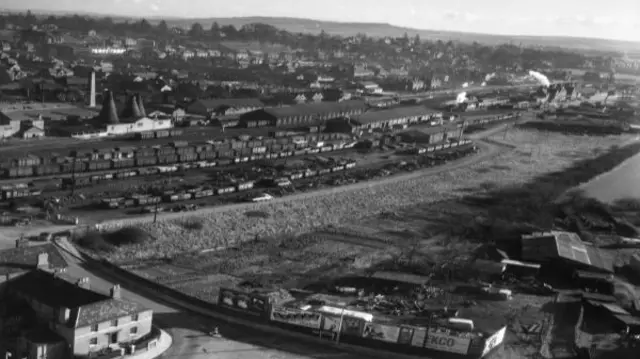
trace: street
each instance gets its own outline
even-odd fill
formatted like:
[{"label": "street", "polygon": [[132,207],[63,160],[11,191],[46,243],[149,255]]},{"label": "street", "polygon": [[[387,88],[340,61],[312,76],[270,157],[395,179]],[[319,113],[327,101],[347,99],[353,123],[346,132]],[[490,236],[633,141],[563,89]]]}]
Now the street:
[{"label": "street", "polygon": [[[345,353],[333,348],[308,342],[301,342],[295,339],[281,337],[274,335],[265,336],[264,332],[248,328],[215,321],[207,317],[195,315],[178,310],[169,305],[145,297],[138,294],[125,284],[121,284],[122,288],[122,296],[127,299],[138,302],[154,310],[154,322],[173,336],[173,346],[162,356],[174,358],[193,358],[258,359],[293,359],[326,358],[363,359],[370,357]],[[105,273],[90,267],[65,251],[60,250],[69,264],[66,274],[79,278],[86,277],[90,278],[92,289],[102,292],[107,293],[113,284]],[[223,338],[213,338],[206,334],[217,326]]]}]

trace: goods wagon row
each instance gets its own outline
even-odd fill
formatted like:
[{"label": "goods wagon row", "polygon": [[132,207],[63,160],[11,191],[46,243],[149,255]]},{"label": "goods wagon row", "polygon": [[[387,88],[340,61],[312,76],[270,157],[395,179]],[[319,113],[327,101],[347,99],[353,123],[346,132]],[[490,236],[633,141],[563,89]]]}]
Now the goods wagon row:
[{"label": "goods wagon row", "polygon": [[143,167],[203,161],[218,160],[224,165],[266,159],[271,159],[339,150],[350,147],[344,144],[333,144],[320,147],[297,149],[293,146],[280,146],[272,148],[268,153],[266,148],[255,148],[251,151],[240,150],[196,152],[181,152],[177,154],[168,153],[151,155],[141,157],[97,160],[81,160],[77,159],[70,162],[55,164],[37,165],[26,167],[14,167],[5,169],[1,176],[5,178],[11,178],[38,177],[62,174],[76,174],[101,171]]},{"label": "goods wagon row", "polygon": [[[248,139],[240,135],[238,140],[214,141],[192,144],[186,141],[175,141],[163,146],[142,147],[137,146],[78,150],[72,150],[66,155],[59,155],[39,156],[29,155],[18,158],[10,159],[2,165],[7,169],[40,166],[58,165],[76,160],[96,161],[107,160],[123,160],[144,157],[168,155],[196,155],[203,153],[210,155],[216,153],[221,153],[225,156],[233,151],[247,155],[258,153],[273,152],[299,149],[307,147],[311,144],[322,145],[324,141],[350,140],[348,135],[337,133],[325,133],[323,134],[308,134],[276,138]],[[20,171],[16,171],[18,177],[24,176]]]},{"label": "goods wagon row", "polygon": [[[199,199],[209,197],[241,192],[254,189],[255,182],[251,181],[246,181],[238,183],[214,188],[205,188],[201,187],[184,191],[169,191],[157,196],[145,195],[140,194],[129,197],[125,197],[107,198],[100,201],[100,206],[107,209],[130,208],[157,204],[162,202],[169,203]],[[281,177],[273,181],[280,184],[282,180],[292,181],[299,180],[303,178],[311,178],[328,173],[335,173],[349,169],[353,169],[356,165],[356,161],[348,161],[343,164],[335,164],[331,168],[317,169],[309,169],[291,172],[285,177]],[[156,209],[148,208],[148,212]]]}]

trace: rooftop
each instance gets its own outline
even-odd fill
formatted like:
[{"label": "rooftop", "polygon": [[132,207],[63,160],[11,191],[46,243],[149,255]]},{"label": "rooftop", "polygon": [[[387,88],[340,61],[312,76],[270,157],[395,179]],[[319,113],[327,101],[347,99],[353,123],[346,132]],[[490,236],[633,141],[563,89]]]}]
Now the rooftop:
[{"label": "rooftop", "polygon": [[311,116],[321,114],[336,113],[354,110],[362,110],[366,108],[366,105],[364,101],[356,100],[349,100],[351,101],[335,102],[322,102],[318,103],[302,104],[284,107],[270,108],[263,109],[263,111],[272,116],[278,118],[297,116]]},{"label": "rooftop", "polygon": [[[523,236],[523,256],[525,259],[529,258],[533,260],[544,260],[553,259],[553,257],[566,259],[587,266],[609,272],[613,272],[613,263],[598,249],[584,243],[576,233],[557,231],[538,233]],[[549,250],[539,250],[544,246]],[[547,246],[551,243],[551,247]]]},{"label": "rooftop", "polygon": [[234,98],[230,99],[211,99],[197,100],[201,103],[208,109],[216,109],[222,107],[240,108],[241,107],[252,107],[261,108],[265,106],[259,99],[253,98]]},{"label": "rooftop", "polygon": [[355,120],[362,124],[376,123],[394,119],[421,116],[432,115],[441,112],[435,110],[429,109],[423,106],[407,106],[399,107],[389,109],[374,111],[369,111],[357,117]]},{"label": "rooftop", "polygon": [[0,275],[3,275],[22,272],[34,269],[36,268],[38,261],[38,255],[42,253],[47,253],[48,255],[49,269],[61,269],[67,267],[67,263],[58,250],[53,244],[48,243],[43,245],[33,246],[29,246],[4,250],[0,251]]},{"label": "rooftop", "polygon": [[11,281],[11,289],[19,292],[33,299],[54,309],[67,308],[71,311],[68,326],[77,328],[89,326],[93,324],[107,321],[142,312],[147,309],[140,304],[122,299],[115,299],[105,294],[83,288],[72,282],[74,278],[39,270],[34,270]]}]

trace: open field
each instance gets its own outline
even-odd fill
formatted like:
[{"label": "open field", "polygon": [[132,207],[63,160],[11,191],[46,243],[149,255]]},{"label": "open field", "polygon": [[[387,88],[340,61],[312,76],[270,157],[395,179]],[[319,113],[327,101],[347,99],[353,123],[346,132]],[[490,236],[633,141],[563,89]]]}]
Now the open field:
[{"label": "open field", "polygon": [[[231,210],[208,215],[191,217],[189,221],[202,223],[197,230],[185,229],[184,219],[141,225],[157,239],[149,243],[122,247],[107,255],[113,260],[120,261],[171,256],[180,253],[215,248],[255,238],[255,236],[268,237],[302,233],[321,227],[344,224],[371,226],[375,229],[380,223],[378,215],[406,208],[410,218],[420,218],[417,224],[394,222],[404,230],[424,229],[428,216],[433,214],[436,203],[459,198],[474,192],[488,192],[497,188],[515,186],[519,187],[537,176],[566,168],[579,159],[590,158],[626,140],[624,136],[593,137],[585,141],[585,137],[531,131],[513,130],[503,134],[495,135],[494,140],[517,144],[517,148],[486,162],[433,175],[396,183],[370,186],[353,191],[296,200],[252,205],[250,209]],[[252,216],[249,212],[264,212],[263,216]]]}]

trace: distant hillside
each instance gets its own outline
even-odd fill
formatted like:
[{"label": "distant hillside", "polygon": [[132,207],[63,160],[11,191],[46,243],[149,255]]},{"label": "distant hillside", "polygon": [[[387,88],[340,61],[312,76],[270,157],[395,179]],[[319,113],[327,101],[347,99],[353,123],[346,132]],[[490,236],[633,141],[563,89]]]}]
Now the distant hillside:
[{"label": "distant hillside", "polygon": [[[519,44],[526,46],[538,46],[591,51],[626,51],[630,53],[640,53],[640,42],[614,40],[593,38],[583,38],[556,36],[523,36],[501,35],[432,30],[422,30],[402,27],[384,23],[349,23],[296,18],[274,17],[246,17],[224,18],[147,18],[150,23],[156,24],[163,19],[171,26],[175,26],[188,28],[194,23],[199,21],[207,30],[213,22],[223,25],[233,25],[237,27],[252,23],[264,23],[293,33],[318,33],[322,30],[332,35],[351,36],[360,33],[364,33],[372,37],[400,37],[406,33],[412,37],[418,35],[424,40],[460,41],[470,43],[475,41],[482,44],[493,45],[508,43]],[[95,17],[109,16],[116,21],[137,21],[139,18],[105,14],[83,13],[79,15]],[[71,13],[63,11],[45,11],[32,9],[32,13],[40,16],[55,15],[70,15]],[[14,10],[8,10],[0,9],[0,12],[17,12]]]},{"label": "distant hillside", "polygon": [[[268,24],[289,32],[318,33],[322,30],[330,34],[348,36],[364,33],[372,37],[398,37],[403,36],[405,32],[412,37],[418,34],[422,39],[429,40],[455,41],[470,42],[476,41],[480,43],[491,45],[507,43],[522,44],[526,46],[539,46],[565,48],[580,50],[622,51],[640,51],[640,42],[634,42],[604,39],[561,37],[515,36],[431,30],[421,30],[401,27],[383,23],[344,23],[295,18],[245,17],[236,18],[202,18],[198,19],[164,18],[170,26],[189,27],[195,22],[199,22],[207,29],[214,21],[221,25],[233,25],[237,27],[256,22]],[[157,23],[161,19],[149,19],[153,23]]]}]

